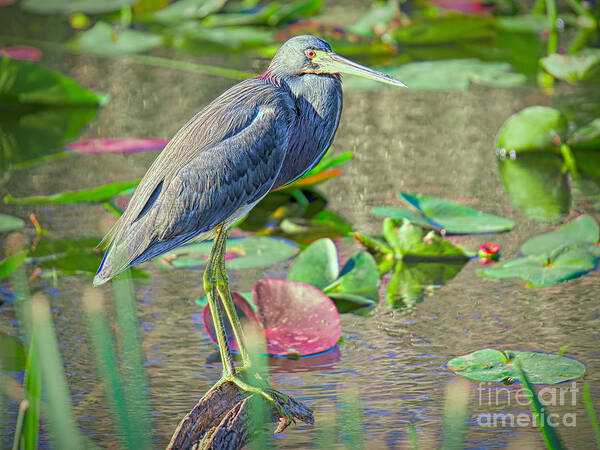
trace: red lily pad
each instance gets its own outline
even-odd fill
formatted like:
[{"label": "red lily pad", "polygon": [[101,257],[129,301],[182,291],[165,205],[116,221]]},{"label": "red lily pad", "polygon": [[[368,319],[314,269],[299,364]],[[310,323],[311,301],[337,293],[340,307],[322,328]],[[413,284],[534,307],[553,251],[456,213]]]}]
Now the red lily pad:
[{"label": "red lily pad", "polygon": [[149,151],[162,150],[168,142],[168,140],[156,138],[147,138],[125,137],[123,138],[106,138],[83,140],[77,141],[68,145],[65,149],[79,153],[92,154],[117,153],[125,153],[123,154]]},{"label": "red lily pad", "polygon": [[[341,335],[341,325],[337,308],[330,298],[314,287],[305,283],[283,279],[265,279],[254,283],[252,290],[252,302],[256,308],[255,312],[252,307],[243,297],[236,293],[232,294],[242,324],[250,322],[262,329],[266,338],[267,353],[271,355],[285,356],[292,355],[304,356],[322,352],[335,346]],[[209,307],[207,304],[202,312],[206,330],[213,342],[217,342]],[[237,349],[231,332],[226,324],[227,338],[232,349]]]},{"label": "red lily pad", "polygon": [[13,59],[35,61],[39,61],[41,58],[41,51],[34,47],[26,46],[4,47],[0,46],[0,57],[5,56]]}]

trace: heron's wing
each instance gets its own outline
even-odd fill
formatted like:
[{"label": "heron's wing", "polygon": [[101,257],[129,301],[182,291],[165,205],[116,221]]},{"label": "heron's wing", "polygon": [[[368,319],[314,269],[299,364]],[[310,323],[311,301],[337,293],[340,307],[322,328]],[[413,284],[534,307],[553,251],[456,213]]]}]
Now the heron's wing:
[{"label": "heron's wing", "polygon": [[[102,284],[129,266],[137,264],[166,252],[199,235],[210,233],[218,224],[225,223],[243,208],[250,207],[268,193],[278,174],[288,146],[289,128],[294,116],[285,108],[280,105],[261,105],[254,108],[252,120],[235,134],[210,147],[203,149],[168,178],[160,179],[154,173],[150,178],[145,177],[138,189],[146,191],[146,203],[128,206],[137,214],[125,213],[94,280],[95,284]],[[155,186],[151,191],[148,186]]]}]

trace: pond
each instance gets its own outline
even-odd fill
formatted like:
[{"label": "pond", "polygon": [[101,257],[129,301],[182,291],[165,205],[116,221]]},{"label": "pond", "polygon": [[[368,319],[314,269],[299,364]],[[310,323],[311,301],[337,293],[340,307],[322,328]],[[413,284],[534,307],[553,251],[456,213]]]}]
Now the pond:
[{"label": "pond", "polygon": [[[315,447],[325,428],[341,420],[340,443],[348,442],[351,434],[362,427],[367,448],[403,448],[409,446],[409,423],[415,426],[422,449],[437,445],[442,429],[447,387],[464,382],[445,367],[450,358],[484,348],[565,352],[588,365],[585,380],[591,384],[593,403],[600,410],[600,277],[598,272],[553,287],[529,288],[520,280],[491,281],[476,275],[480,263],[474,259],[442,286],[427,287],[421,302],[406,310],[391,309],[382,299],[371,315],[342,314],[342,343],[326,354],[297,360],[269,358],[274,387],[311,405],[315,413],[315,427],[292,426],[276,437],[277,448]],[[587,105],[596,111],[600,104],[597,85],[586,89],[560,85],[552,96],[530,83],[512,88],[473,87],[460,91],[422,91],[385,88],[375,91],[346,90],[341,123],[333,145],[333,155],[351,150],[355,157],[343,167],[344,173],[319,187],[329,200],[328,208],[346,217],[356,230],[374,236],[381,232],[381,218],[370,213],[374,206],[399,205],[398,192],[419,192],[452,199],[479,210],[516,220],[517,226],[509,233],[452,237],[453,241],[475,252],[483,242],[498,242],[503,255],[513,256],[528,238],[548,230],[548,226],[528,218],[509,200],[498,170],[494,142],[499,129],[509,116],[531,105]],[[178,422],[221,375],[215,346],[204,331],[201,308],[195,301],[203,296],[201,269],[168,270],[150,262],[142,267],[152,278],[134,281],[149,391],[153,445],[165,447]],[[235,81],[224,78],[144,65],[130,60],[78,55],[51,48],[44,50],[43,64],[75,78],[81,85],[110,94],[110,100],[78,138],[131,136],[169,138],[196,112]],[[62,276],[32,280],[31,287],[48,297],[79,427],[96,443],[113,449],[118,444],[104,403],[82,313],[82,297],[92,286],[88,276]],[[5,174],[0,194],[18,197],[49,194],[142,177],[157,153],[79,155],[30,166]],[[483,418],[490,413],[529,413],[528,407],[514,402],[518,386],[491,385],[468,380],[470,417],[466,433],[467,448],[543,448],[538,429],[530,425],[488,424]],[[115,219],[100,205],[32,205],[3,205],[1,211],[24,218],[33,213],[49,233],[45,240],[101,238]],[[581,395],[583,380],[556,386],[568,393],[566,401],[548,406],[559,417],[575,417],[576,424],[559,422],[558,430],[568,447],[586,448],[594,437]],[[233,291],[247,292],[257,279],[286,276],[290,262],[262,269],[229,271]],[[231,54],[194,60],[258,74],[267,66],[268,60]],[[1,400],[8,413],[0,415],[0,448],[10,447],[17,407],[12,401]],[[571,217],[584,213],[599,218],[594,199],[575,189]],[[341,261],[361,247],[350,238],[336,239]],[[2,325],[17,330],[13,304],[5,303],[0,310]],[[358,413],[347,415],[347,404],[360,399]],[[110,289],[104,285],[98,289],[107,300]],[[186,58],[164,50],[162,55]],[[48,446],[47,435],[42,435],[42,446]],[[572,403],[570,389],[578,389]]]}]

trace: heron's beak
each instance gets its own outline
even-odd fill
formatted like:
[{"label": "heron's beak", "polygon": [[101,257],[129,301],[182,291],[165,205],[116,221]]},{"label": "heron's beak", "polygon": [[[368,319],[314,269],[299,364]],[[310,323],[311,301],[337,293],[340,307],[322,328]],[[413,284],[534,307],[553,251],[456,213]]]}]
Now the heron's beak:
[{"label": "heron's beak", "polygon": [[320,68],[319,72],[324,73],[342,73],[354,75],[368,79],[400,87],[407,87],[404,83],[386,74],[382,73],[361,65],[339,55],[333,52],[315,51],[317,55],[311,60],[315,63],[318,64]]}]

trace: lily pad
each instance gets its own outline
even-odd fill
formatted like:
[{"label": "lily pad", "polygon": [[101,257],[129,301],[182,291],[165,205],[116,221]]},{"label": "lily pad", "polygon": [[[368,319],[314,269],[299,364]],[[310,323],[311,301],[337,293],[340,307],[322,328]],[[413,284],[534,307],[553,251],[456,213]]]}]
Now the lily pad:
[{"label": "lily pad", "polygon": [[555,384],[579,378],[585,374],[586,369],[584,364],[573,358],[550,353],[518,351],[508,350],[503,352],[492,349],[482,349],[466,355],[455,358],[448,362],[448,368],[458,374],[477,381],[491,381],[502,382],[508,378],[516,380],[521,380],[521,374],[517,363],[519,363],[525,374],[533,384]]},{"label": "lily pad", "polygon": [[338,257],[336,247],[334,243],[331,239],[325,238],[316,241],[310,245],[297,256],[288,273],[287,279],[295,281],[301,281],[312,285],[322,290],[337,279],[339,271]]},{"label": "lily pad", "polygon": [[66,149],[72,151],[79,153],[90,154],[119,153],[126,154],[140,152],[162,150],[166,145],[169,140],[154,138],[144,138],[126,137],[124,138],[107,138],[82,140],[74,142],[66,146]]},{"label": "lily pad", "polygon": [[578,82],[596,78],[600,75],[600,52],[595,49],[586,53],[570,55],[558,54],[554,53],[541,59],[540,63],[546,71],[556,78],[571,82]]},{"label": "lily pad", "polygon": [[[233,270],[265,267],[287,261],[297,253],[298,249],[292,242],[283,239],[260,236],[254,236],[243,238],[235,238],[227,240],[227,268]],[[157,262],[160,266],[171,268],[194,268],[203,267],[208,260],[212,246],[212,242],[194,243],[180,247],[170,252],[165,253]]]},{"label": "lily pad", "polygon": [[93,28],[84,32],[75,39],[71,44],[76,49],[97,55],[108,56],[117,56],[143,52],[156,47],[162,44],[163,40],[162,36],[136,30],[126,29],[117,31],[109,24],[102,22],[97,22]]},{"label": "lily pad", "polygon": [[376,300],[379,300],[379,275],[376,263],[372,255],[364,251],[360,251],[353,254],[346,262],[340,271],[339,278],[322,290],[327,294],[349,294],[357,296],[361,296]]},{"label": "lily pad", "polygon": [[34,47],[27,46],[5,47],[0,46],[0,56],[5,56],[14,59],[33,61],[39,61],[41,58],[41,51]]},{"label": "lily pad", "polygon": [[93,92],[84,88],[70,78],[31,62],[5,58],[0,58],[0,73],[4,74],[0,82],[0,105],[97,105],[105,103],[107,97]]},{"label": "lily pad", "polygon": [[329,293],[328,296],[334,303],[339,313],[344,313],[358,311],[364,311],[364,308],[370,308],[375,306],[376,302],[372,299],[362,296],[343,293]]},{"label": "lily pad", "polygon": [[559,221],[569,213],[571,204],[571,194],[567,174],[563,169],[563,160],[560,156],[551,152],[532,152],[519,155],[515,160],[507,159],[497,159],[498,169],[510,201],[529,218],[544,223],[555,223]]},{"label": "lily pad", "polygon": [[211,14],[219,11],[225,4],[227,0],[180,0],[162,9],[154,12],[148,16],[148,20],[166,24],[179,25],[184,21],[192,19],[201,19]]},{"label": "lily pad", "polygon": [[387,209],[378,208],[372,211],[377,214],[386,213],[389,217],[404,218],[417,224],[444,230],[448,233],[457,234],[468,234],[507,231],[514,227],[514,221],[472,209],[453,201],[423,194],[413,194],[401,192],[400,197],[418,210],[407,215],[406,208],[399,208],[387,207]]},{"label": "lily pad", "polygon": [[0,369],[11,371],[20,371],[25,370],[26,362],[26,352],[24,346],[18,338],[7,334],[0,331]]},{"label": "lily pad", "polygon": [[421,227],[413,225],[408,221],[403,219],[399,227],[397,227],[399,220],[389,219],[385,219],[393,223],[394,230],[396,237],[396,252],[400,255],[402,260],[406,262],[415,261],[468,260],[468,255],[461,248],[444,239],[433,231],[426,233]]},{"label": "lily pad", "polygon": [[495,147],[508,153],[512,151],[518,152],[533,151],[549,151],[560,152],[560,146],[564,139],[567,129],[567,121],[560,111],[552,108],[539,106],[533,106],[525,109],[511,116],[503,125],[498,135]]},{"label": "lily pad", "polygon": [[495,33],[492,18],[463,15],[461,16],[453,16],[420,22],[416,21],[407,26],[397,28],[392,34],[392,38],[400,44],[418,45],[446,44],[472,40],[479,40],[492,37]]},{"label": "lily pad", "polygon": [[264,328],[267,341],[267,350],[269,354],[280,355],[298,354],[302,356],[322,352],[336,345],[341,335],[341,325],[338,312],[331,299],[316,288],[306,283],[281,279],[265,279],[254,284],[252,290],[252,299],[257,309],[257,314]]},{"label": "lily pad", "polygon": [[25,223],[22,219],[9,215],[0,213],[0,233],[17,230],[24,227]]},{"label": "lily pad", "polygon": [[[254,326],[265,334],[267,354],[280,356],[295,355],[304,356],[322,352],[336,345],[341,335],[341,325],[338,312],[332,301],[318,289],[305,283],[281,279],[267,279],[254,283],[252,290],[252,302],[255,306],[256,310],[239,294],[233,293],[232,296],[243,326]],[[203,309],[203,320],[210,339],[217,343],[208,303]],[[233,334],[226,324],[227,336],[231,348],[237,349]]]},{"label": "lily pad", "polygon": [[550,258],[560,250],[569,247],[583,247],[596,246],[600,237],[598,225],[594,219],[587,215],[582,215],[554,231],[536,236],[525,242],[521,248],[523,254],[527,256],[532,255],[541,255]]},{"label": "lily pad", "polygon": [[107,202],[116,196],[134,188],[139,182],[139,180],[134,180],[136,181],[112,183],[93,188],[54,194],[47,196],[36,196],[16,198],[8,195],[3,198],[5,203],[27,204],[36,203],[49,203],[53,204],[60,203],[72,203],[91,202],[102,203]]},{"label": "lily pad", "polygon": [[[466,90],[473,84],[494,87],[512,87],[520,85],[526,82],[526,76],[512,71],[510,64],[503,62],[489,62],[476,59],[455,59],[451,60],[413,62],[405,64],[399,67],[385,70],[389,75],[401,80],[412,90]],[[385,86],[367,80],[356,78],[350,78],[344,81],[344,87],[353,90],[369,90],[380,89]]]},{"label": "lily pad", "polygon": [[480,270],[479,273],[485,276],[493,278],[520,278],[536,286],[545,286],[572,279],[583,275],[597,268],[600,255],[600,248],[597,244],[599,236],[598,224],[589,216],[582,216],[552,232],[540,235],[530,239],[522,246],[523,257],[505,261]]}]

